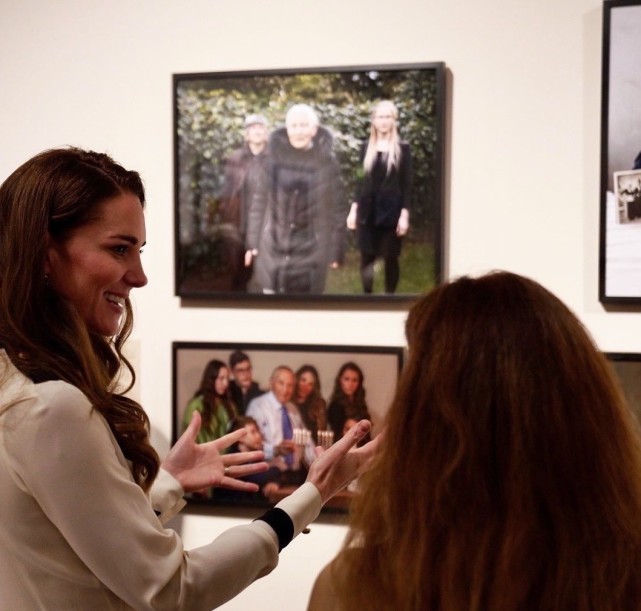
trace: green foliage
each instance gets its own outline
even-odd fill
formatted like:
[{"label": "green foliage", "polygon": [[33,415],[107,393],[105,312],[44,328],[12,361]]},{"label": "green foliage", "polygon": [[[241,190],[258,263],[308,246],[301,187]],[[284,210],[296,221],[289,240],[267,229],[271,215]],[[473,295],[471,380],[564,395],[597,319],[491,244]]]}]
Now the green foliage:
[{"label": "green foliage", "polygon": [[259,112],[266,116],[272,127],[282,126],[288,108],[294,103],[307,103],[316,109],[323,125],[331,130],[335,139],[335,152],[340,163],[345,192],[347,210],[355,189],[360,169],[358,160],[361,142],[369,136],[369,117],[373,103],[381,99],[393,99],[399,110],[399,130],[403,139],[410,143],[413,159],[412,227],[422,231],[439,218],[437,195],[440,163],[438,159],[440,126],[437,114],[437,86],[435,70],[385,71],[317,73],[300,73],[213,78],[204,80],[185,80],[178,83],[176,94],[177,112],[177,139],[180,242],[189,244],[206,239],[218,206],[218,195],[222,186],[224,163],[231,152],[243,143],[243,122],[246,115]]}]

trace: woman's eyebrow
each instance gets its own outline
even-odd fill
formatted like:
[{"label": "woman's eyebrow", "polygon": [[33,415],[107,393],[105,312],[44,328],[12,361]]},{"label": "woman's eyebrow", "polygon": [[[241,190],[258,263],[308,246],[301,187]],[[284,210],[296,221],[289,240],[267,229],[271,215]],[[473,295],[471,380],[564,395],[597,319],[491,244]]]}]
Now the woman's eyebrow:
[{"label": "woman's eyebrow", "polygon": [[[128,242],[133,245],[135,245],[138,243],[138,239],[135,237],[130,235],[124,234],[117,234],[111,237],[123,240]],[[141,244],[141,246],[145,246],[146,242],[146,241]]]}]

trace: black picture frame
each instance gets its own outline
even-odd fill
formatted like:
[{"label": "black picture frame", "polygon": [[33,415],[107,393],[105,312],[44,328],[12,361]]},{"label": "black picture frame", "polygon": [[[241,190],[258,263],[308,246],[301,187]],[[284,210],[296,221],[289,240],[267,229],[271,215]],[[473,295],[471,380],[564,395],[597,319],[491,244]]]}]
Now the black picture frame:
[{"label": "black picture frame", "polygon": [[[282,365],[289,366],[295,373],[302,365],[313,365],[319,373],[321,395],[328,404],[333,389],[336,375],[343,364],[350,362],[355,363],[363,371],[363,385],[366,391],[365,397],[373,425],[372,432],[373,437],[380,431],[386,412],[393,399],[404,360],[404,348],[392,346],[356,346],[211,342],[178,342],[172,342],[172,446],[184,430],[184,416],[188,402],[193,398],[201,382],[204,370],[210,361],[216,359],[229,366],[230,354],[238,349],[249,357],[253,370],[253,378],[264,392],[269,390],[269,377],[275,368]],[[294,490],[297,486],[286,482],[270,495],[242,493],[232,494],[216,489],[205,494],[186,495],[189,501],[196,504],[213,505],[241,505],[270,506]],[[330,511],[345,511],[353,493],[347,489],[327,504],[326,509]]]},{"label": "black picture frame", "polygon": [[[446,90],[444,62],[178,74],[173,74],[175,241],[175,294],[185,299],[225,300],[273,303],[278,301],[359,302],[366,303],[404,301],[439,284],[443,275],[443,229]],[[238,228],[238,198],[234,199],[239,172],[235,170],[243,144],[246,117],[259,114],[266,118],[272,133],[283,127],[286,113],[293,103],[309,104],[317,113],[322,128],[328,128],[340,178],[322,183],[341,184],[341,195],[331,200],[337,202],[331,235],[319,227],[328,222],[317,220],[301,243],[318,251],[335,250],[339,258],[342,244],[344,256],[339,269],[328,269],[325,282],[291,280],[291,268],[279,264],[277,271],[260,249],[254,264],[268,268],[270,286],[254,268],[253,278],[243,277],[243,255],[249,244]],[[360,278],[360,256],[355,233],[344,227],[357,182],[362,179],[361,143],[368,137],[372,104],[382,99],[393,99],[398,108],[399,137],[410,145],[412,164],[410,230],[403,240],[400,257],[400,277],[395,294],[384,293],[380,268],[376,264],[373,293],[364,294]],[[268,174],[258,190],[262,195],[274,188],[276,169]],[[272,239],[280,248],[286,239]],[[270,206],[262,219],[270,218]],[[318,278],[318,269],[310,275]],[[262,218],[257,212],[251,219]]]},{"label": "black picture frame", "polygon": [[599,300],[605,304],[641,304],[641,187],[641,106],[637,103],[641,82],[641,0],[605,0],[603,7],[602,97],[601,120],[600,232],[599,249]]},{"label": "black picture frame", "polygon": [[611,363],[629,405],[636,416],[641,423],[641,353],[631,352],[605,352],[604,354]]}]

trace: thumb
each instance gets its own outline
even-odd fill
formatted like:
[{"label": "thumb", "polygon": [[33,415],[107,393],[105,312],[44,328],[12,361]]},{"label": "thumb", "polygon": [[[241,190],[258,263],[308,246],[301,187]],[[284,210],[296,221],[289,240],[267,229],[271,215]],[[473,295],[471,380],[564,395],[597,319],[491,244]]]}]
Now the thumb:
[{"label": "thumb", "polygon": [[195,441],[200,430],[201,426],[201,415],[199,411],[194,411],[189,425],[185,431],[184,436],[192,441]]}]

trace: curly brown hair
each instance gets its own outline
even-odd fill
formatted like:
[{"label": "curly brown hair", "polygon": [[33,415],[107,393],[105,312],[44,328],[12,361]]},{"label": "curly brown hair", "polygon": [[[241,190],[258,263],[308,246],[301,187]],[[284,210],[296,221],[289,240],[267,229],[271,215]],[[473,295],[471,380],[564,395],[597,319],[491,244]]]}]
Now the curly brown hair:
[{"label": "curly brown hair", "polygon": [[143,489],[147,490],[157,475],[160,460],[149,439],[149,419],[141,406],[117,390],[117,382],[123,366],[132,378],[128,389],[135,383],[135,374],[131,365],[122,353],[122,347],[131,332],[133,321],[131,304],[127,298],[120,330],[114,337],[105,337],[92,332],[80,317],[75,307],[49,287],[44,274],[49,239],[64,241],[72,231],[96,219],[105,203],[123,193],[131,193],[139,199],[143,208],[145,201],[144,187],[138,173],[126,170],[105,154],[70,147],[45,151],[27,161],[10,175],[0,188],[0,344],[14,364],[23,374],[37,382],[54,379],[65,381],[79,388],[107,421],[126,458],[131,461],[134,478]]}]

